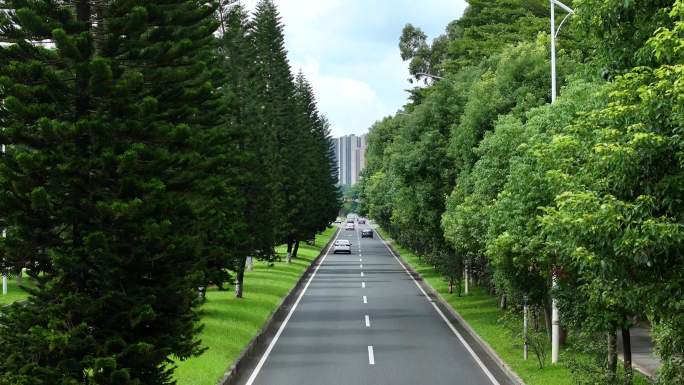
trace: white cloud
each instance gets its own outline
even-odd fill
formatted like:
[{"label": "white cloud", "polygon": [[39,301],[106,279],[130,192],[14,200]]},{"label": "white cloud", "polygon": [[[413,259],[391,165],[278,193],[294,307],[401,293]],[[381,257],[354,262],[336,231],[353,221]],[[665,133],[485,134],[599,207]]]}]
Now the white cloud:
[{"label": "white cloud", "polygon": [[314,88],[321,113],[325,115],[331,120],[334,137],[354,133],[359,134],[365,132],[370,125],[381,116],[390,114],[392,112],[380,99],[376,91],[366,82],[348,77],[322,73],[320,64],[315,58],[308,56],[302,64],[294,61],[291,64],[294,72],[302,71]]},{"label": "white cloud", "polygon": [[[376,121],[394,112],[405,104],[407,95],[404,90],[411,87],[406,81],[409,76],[407,63],[402,62],[399,55],[398,42],[403,26],[409,22],[424,29],[429,36],[434,37],[443,32],[447,24],[461,15],[467,4],[461,0],[275,0],[285,26],[286,46],[294,72],[301,68],[313,86],[319,101],[319,110],[330,119],[334,135],[357,134],[364,133]],[[254,10],[258,0],[243,0],[247,9]]]}]

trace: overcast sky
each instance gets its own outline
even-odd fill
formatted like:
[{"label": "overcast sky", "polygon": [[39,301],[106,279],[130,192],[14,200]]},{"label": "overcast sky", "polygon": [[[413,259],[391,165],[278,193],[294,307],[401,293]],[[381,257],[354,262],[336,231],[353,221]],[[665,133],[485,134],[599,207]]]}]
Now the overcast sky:
[{"label": "overcast sky", "polygon": [[[334,136],[366,133],[372,123],[397,111],[406,102],[407,94],[403,91],[409,87],[407,63],[403,63],[399,55],[398,42],[402,29],[407,22],[424,29],[430,40],[442,33],[449,22],[461,16],[467,4],[464,0],[275,0],[285,25],[286,45],[293,71],[297,72],[301,68],[314,87],[321,112],[330,119]],[[244,0],[244,4],[252,11],[257,0]]]}]

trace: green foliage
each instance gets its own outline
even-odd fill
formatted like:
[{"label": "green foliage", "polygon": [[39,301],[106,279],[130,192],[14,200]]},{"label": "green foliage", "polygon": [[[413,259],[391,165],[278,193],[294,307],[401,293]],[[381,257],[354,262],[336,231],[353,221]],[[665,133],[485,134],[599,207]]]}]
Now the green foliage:
[{"label": "green foliage", "polygon": [[573,168],[576,157],[571,144],[561,138],[552,139],[554,135],[576,119],[582,110],[597,103],[603,103],[601,98],[594,97],[597,84],[578,82],[566,90],[554,105],[547,105],[533,110],[528,114],[522,138],[526,138],[512,154],[504,186],[492,205],[486,243],[486,248],[496,272],[497,283],[508,294],[519,299],[527,295],[532,303],[548,307],[549,282],[551,269],[554,264],[555,252],[546,247],[545,239],[540,230],[539,216],[542,212],[540,208],[552,203],[555,193],[563,188],[564,180],[550,178],[556,174],[549,174],[550,162],[562,163]]},{"label": "green foliage", "polygon": [[302,77],[295,85],[283,47],[282,25],[272,1],[261,1],[253,21],[235,1],[212,2],[172,1],[161,3],[16,1],[4,2],[0,16],[0,143],[7,145],[7,153],[0,157],[0,224],[8,233],[0,242],[0,270],[12,273],[26,268],[31,280],[26,303],[4,309],[0,318],[0,384],[171,384],[174,364],[203,352],[198,337],[198,287],[230,283],[232,269],[241,285],[247,256],[270,260],[276,257],[274,248],[281,238],[305,239],[326,227],[340,206],[334,178],[327,121],[317,113],[312,90]]},{"label": "green foliage", "polygon": [[493,56],[506,46],[513,45],[519,42],[530,41],[541,31],[548,31],[548,2],[541,0],[469,0],[469,6],[462,17],[448,28],[449,41],[448,46],[448,52],[442,65],[448,72],[456,72],[466,67],[479,65],[483,59]]},{"label": "green foliage", "polygon": [[[569,130],[568,139],[577,141],[577,150],[587,154],[576,171],[562,176],[576,181],[567,192],[557,197],[555,205],[548,210],[544,223],[553,240],[567,258],[567,265],[576,270],[580,289],[596,308],[592,314],[607,317],[644,312],[665,330],[682,326],[681,313],[679,300],[673,300],[682,286],[681,252],[684,235],[681,200],[675,198],[682,195],[683,184],[681,128],[684,122],[680,114],[682,64],[670,65],[668,60],[676,55],[677,47],[669,44],[672,30],[661,29],[647,42],[648,50],[654,54],[652,61],[666,60],[661,66],[636,68],[617,79],[607,107],[595,111]],[[663,373],[664,378],[681,376],[681,365],[670,347],[681,343],[665,338],[671,346],[661,345],[663,358],[669,363]],[[681,1],[670,15],[681,17]],[[674,48],[672,56],[661,54]]]},{"label": "green foliage", "polygon": [[564,357],[567,361],[566,365],[572,373],[573,383],[577,385],[617,385],[625,383],[624,373],[620,372],[616,373],[611,373],[607,368],[607,364],[608,350],[606,344],[606,335],[582,332],[575,336],[575,342],[572,346],[569,351],[565,352]]},{"label": "green foliage", "polygon": [[334,153],[331,144],[330,128],[326,119],[319,115],[312,87],[301,72],[296,76],[295,93],[296,106],[300,112],[301,126],[304,130],[302,134],[306,147],[309,151],[300,154],[297,170],[304,179],[304,187],[303,195],[300,199],[303,207],[297,222],[291,223],[301,225],[297,232],[297,240],[308,240],[312,235],[324,230],[337,216],[340,203],[340,193],[336,185],[336,167]]},{"label": "green foliage", "polygon": [[541,75],[546,67],[547,50],[538,44],[522,44],[503,52],[495,69],[486,73],[472,86],[471,95],[465,106],[461,122],[453,131],[450,151],[456,155],[454,165],[459,173],[457,185],[447,200],[447,209],[441,220],[445,235],[458,254],[475,261],[477,266],[485,265],[485,236],[488,228],[491,206],[501,189],[508,173],[509,161],[517,147],[528,138],[522,124],[522,111],[545,102],[548,91],[548,86]]},{"label": "green foliage", "polygon": [[[463,17],[449,25],[445,35],[430,46],[421,30],[408,25],[400,41],[403,60],[411,60],[412,74],[429,69],[445,78],[429,87],[412,91],[410,102],[401,114],[378,123],[371,129],[370,163],[363,180],[362,207],[398,241],[432,265],[447,281],[458,275],[465,261],[473,261],[476,277],[514,304],[526,297],[550,319],[551,296],[558,300],[563,324],[579,338],[630,328],[635,318],[648,318],[657,332],[658,352],[665,363],[659,379],[664,383],[682,383],[682,316],[681,291],[684,286],[682,259],[684,164],[681,138],[683,97],[684,7],[683,1],[608,1],[578,0],[567,3],[577,11],[559,36],[558,69],[562,94],[553,106],[549,102],[549,53],[548,22],[548,1],[482,1],[472,1]],[[591,360],[593,378],[577,376],[579,384],[618,378],[604,365]],[[596,78],[595,68],[603,68],[604,82]],[[558,288],[551,291],[551,276],[558,278]],[[441,223],[443,237],[438,236],[435,223]],[[628,383],[631,368],[625,368]],[[568,354],[590,354],[571,350]]]},{"label": "green foliage", "polygon": [[301,73],[296,80],[292,76],[284,45],[284,31],[276,6],[269,0],[258,2],[251,33],[255,48],[258,80],[252,85],[258,87],[262,102],[260,114],[265,132],[273,133],[276,140],[274,159],[269,163],[274,165],[277,178],[274,200],[277,204],[277,215],[279,221],[272,226],[278,230],[279,240],[290,245],[299,241],[308,239],[316,232],[326,227],[336,216],[340,204],[338,191],[334,187],[332,151],[330,147],[328,123],[318,113],[311,87]]},{"label": "green foliage", "polygon": [[[2,14],[2,33],[15,43],[0,46],[0,75],[4,105],[0,112],[3,127],[0,142],[9,145],[0,165],[2,188],[0,207],[8,236],[1,243],[3,269],[26,267],[36,285],[25,305],[12,305],[0,318],[0,342],[5,348],[0,354],[0,384],[26,384],[168,384],[173,368],[168,359],[171,355],[184,359],[200,352],[195,311],[201,244],[194,208],[197,176],[193,171],[203,166],[196,152],[203,133],[215,127],[215,96],[208,67],[216,24],[213,18],[215,3],[200,5],[192,1],[172,1],[160,7],[156,4],[92,4],[89,0],[61,3],[12,1],[4,4],[10,11]],[[55,42],[55,48],[37,43],[45,40]]]},{"label": "green foliage", "polygon": [[644,1],[622,0],[574,0],[573,3],[577,16],[573,22],[578,39],[586,41],[585,45],[593,49],[594,59],[612,75],[621,74],[636,66],[653,64],[652,59],[645,44],[660,27],[670,27],[672,19],[669,14],[671,8],[675,2],[674,0],[648,0]]},{"label": "green foliage", "polygon": [[262,102],[260,114],[262,119],[262,129],[270,136],[270,140],[275,140],[275,145],[270,148],[272,158],[269,163],[274,167],[276,179],[273,199],[279,221],[274,223],[279,241],[293,242],[293,227],[285,224],[296,222],[303,208],[300,199],[304,192],[303,178],[297,171],[298,159],[302,146],[304,128],[297,119],[298,111],[293,107],[295,87],[285,49],[283,26],[277,8],[271,0],[263,0],[258,3],[255,11],[251,36],[253,40],[256,54],[257,72],[259,80],[253,86],[257,87]]}]

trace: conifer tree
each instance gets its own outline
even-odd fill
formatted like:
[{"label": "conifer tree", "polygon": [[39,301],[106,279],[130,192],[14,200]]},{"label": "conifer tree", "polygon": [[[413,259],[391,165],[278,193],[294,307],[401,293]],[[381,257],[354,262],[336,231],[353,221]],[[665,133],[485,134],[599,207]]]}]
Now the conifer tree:
[{"label": "conifer tree", "polygon": [[297,233],[293,254],[295,258],[299,242],[308,239],[314,234],[324,230],[337,216],[340,206],[340,194],[335,173],[336,168],[334,153],[332,148],[328,124],[324,117],[320,115],[317,107],[313,89],[301,71],[295,79],[295,97],[298,112],[300,113],[302,124],[306,131],[305,139],[306,143],[306,150],[302,154],[300,172],[305,176],[306,192],[303,196],[302,204],[306,208],[301,219],[301,230]]},{"label": "conifer tree", "polygon": [[274,196],[279,204],[278,217],[280,221],[276,227],[280,235],[279,239],[288,245],[288,263],[291,258],[291,251],[301,227],[301,217],[304,210],[303,204],[305,191],[304,175],[299,172],[301,154],[305,147],[303,143],[305,131],[301,124],[297,124],[297,117],[294,99],[294,84],[284,44],[284,35],[283,28],[277,8],[271,0],[261,0],[257,5],[252,35],[256,49],[256,64],[261,81],[258,85],[263,99],[263,109],[262,113],[264,128],[267,132],[275,131],[277,141],[276,175],[280,176],[277,188],[278,194]]},{"label": "conifer tree", "polygon": [[3,5],[8,11],[0,16],[0,38],[9,45],[0,46],[0,88],[5,106],[0,111],[0,142],[9,146],[0,163],[0,213],[8,234],[0,244],[3,260],[10,265],[29,259],[29,273],[38,284],[25,305],[13,305],[0,320],[0,384],[170,384],[173,369],[170,357],[186,358],[198,353],[196,305],[197,270],[202,248],[193,197],[197,196],[198,134],[213,126],[215,95],[206,66],[215,26],[214,4],[185,1],[104,3],[86,0],[67,2],[9,0]]},{"label": "conifer tree", "polygon": [[237,139],[235,147],[241,155],[239,161],[239,173],[234,174],[237,195],[241,201],[241,230],[230,256],[229,266],[236,274],[236,297],[242,297],[246,261],[249,256],[264,260],[273,260],[275,247],[279,236],[279,226],[278,211],[280,199],[277,159],[278,147],[276,128],[264,118],[266,106],[262,93],[265,84],[255,63],[257,59],[252,30],[253,26],[245,9],[239,4],[231,4],[223,9],[223,24],[219,50],[223,60],[222,66],[225,77],[223,86],[224,100],[227,106],[227,124],[231,126]]}]

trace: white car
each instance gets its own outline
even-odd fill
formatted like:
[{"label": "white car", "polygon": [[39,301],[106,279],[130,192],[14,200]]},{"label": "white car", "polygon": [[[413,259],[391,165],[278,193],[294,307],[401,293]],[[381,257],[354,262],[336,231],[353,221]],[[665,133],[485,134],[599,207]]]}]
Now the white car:
[{"label": "white car", "polygon": [[339,253],[347,253],[351,254],[351,249],[352,243],[348,240],[336,240],[334,244],[334,254]]},{"label": "white car", "polygon": [[345,230],[354,230],[355,228],[354,223],[346,223],[345,226]]}]

